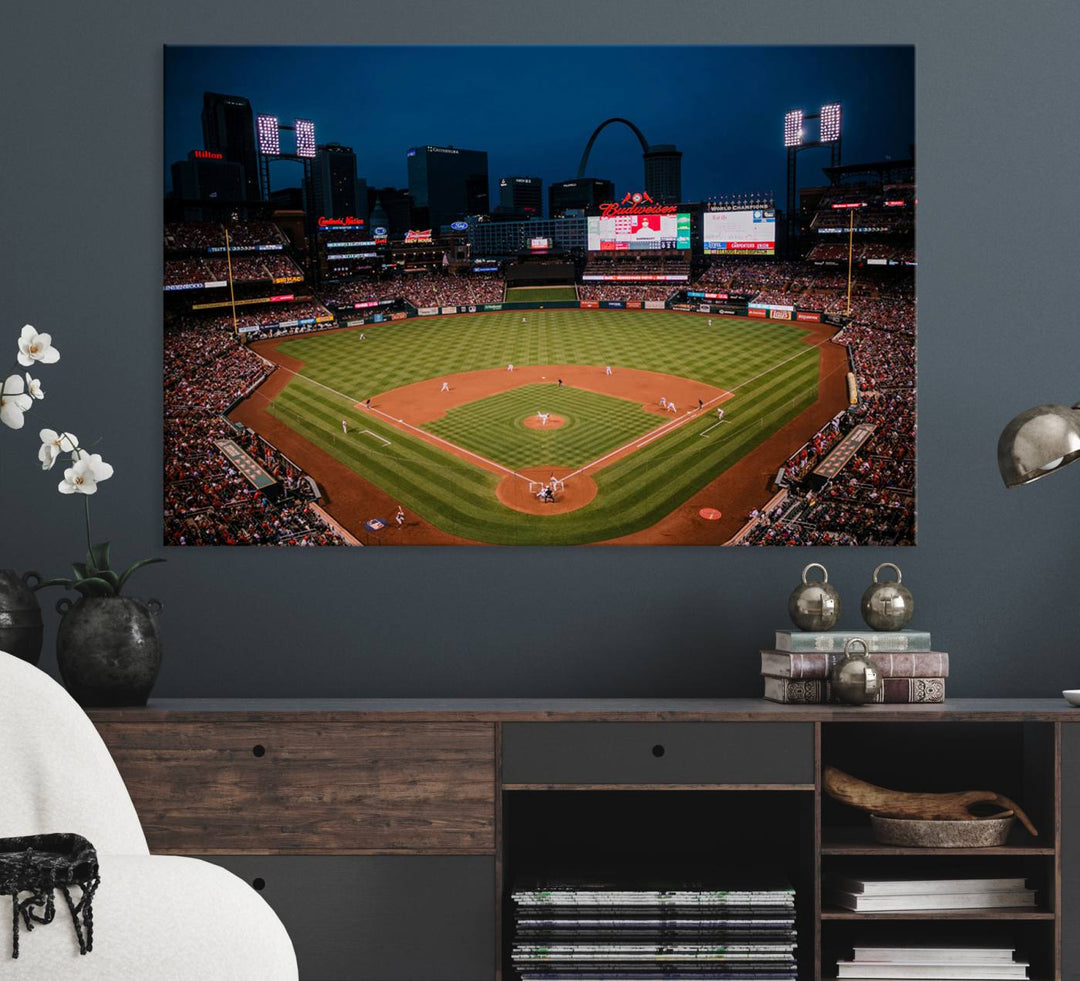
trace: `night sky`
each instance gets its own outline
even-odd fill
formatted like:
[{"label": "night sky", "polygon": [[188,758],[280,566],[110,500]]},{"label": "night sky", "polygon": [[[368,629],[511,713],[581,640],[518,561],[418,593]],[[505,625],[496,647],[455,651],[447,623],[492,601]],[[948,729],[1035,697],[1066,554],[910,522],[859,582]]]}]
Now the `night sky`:
[{"label": "night sky", "polygon": [[[585,46],[517,46],[482,47],[167,47],[165,54],[165,188],[170,189],[169,165],[201,146],[202,93],[207,90],[248,97],[254,112],[313,119],[318,143],[338,142],[356,150],[358,175],[372,186],[407,186],[405,152],[411,145],[436,144],[488,151],[492,204],[497,203],[497,178],[506,175],[540,176],[547,184],[575,177],[583,148],[594,128],[611,115],[630,118],[651,143],[674,143],[683,153],[683,200],[694,201],[718,194],[772,192],[782,208],[787,170],[782,137],[784,113],[796,107],[812,113],[828,102],[843,103],[843,157],[845,164],[907,158],[914,136],[914,51],[913,47]],[[613,179],[619,196],[644,186],[640,146],[628,128],[612,124],[593,146],[587,176]],[[800,154],[799,185],[818,183],[829,153],[823,150]],[[274,188],[299,185],[299,165],[280,161],[271,169]],[[282,133],[282,150],[291,153],[291,134]],[[809,137],[816,138],[816,121],[807,124]]]}]

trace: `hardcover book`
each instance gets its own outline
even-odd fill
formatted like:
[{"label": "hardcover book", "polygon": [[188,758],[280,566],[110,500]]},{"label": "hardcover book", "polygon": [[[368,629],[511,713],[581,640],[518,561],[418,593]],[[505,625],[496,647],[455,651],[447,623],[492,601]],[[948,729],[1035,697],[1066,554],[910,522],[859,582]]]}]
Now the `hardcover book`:
[{"label": "hardcover book", "polygon": [[[945,699],[945,678],[883,678],[883,688],[873,702],[890,704],[943,703]],[[764,681],[764,699],[790,704],[822,704],[836,701],[832,694],[832,684],[826,680],[797,680],[765,676]]]},{"label": "hardcover book", "polygon": [[[761,650],[761,674],[773,677],[797,679],[827,679],[832,666],[844,655],[840,653],[812,652],[789,652],[769,650]],[[915,678],[943,678],[949,675],[949,657],[947,652],[876,652],[869,655],[884,677]]]},{"label": "hardcover book", "polygon": [[842,653],[847,642],[853,639],[865,641],[870,652],[890,652],[931,651],[931,641],[929,632],[912,630],[890,631],[875,631],[869,630],[810,632],[791,630],[777,630],[775,646],[778,651],[793,652],[809,652]]}]

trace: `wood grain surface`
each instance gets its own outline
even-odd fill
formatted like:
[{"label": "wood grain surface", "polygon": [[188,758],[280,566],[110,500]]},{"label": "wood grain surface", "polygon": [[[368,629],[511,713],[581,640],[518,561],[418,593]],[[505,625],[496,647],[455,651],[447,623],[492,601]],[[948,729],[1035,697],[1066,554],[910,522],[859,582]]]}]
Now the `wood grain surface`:
[{"label": "wood grain surface", "polygon": [[179,724],[145,723],[99,723],[98,727],[124,777],[153,852],[187,854],[493,854],[495,846],[495,765],[494,726],[488,724],[296,723],[230,723],[207,719]]}]

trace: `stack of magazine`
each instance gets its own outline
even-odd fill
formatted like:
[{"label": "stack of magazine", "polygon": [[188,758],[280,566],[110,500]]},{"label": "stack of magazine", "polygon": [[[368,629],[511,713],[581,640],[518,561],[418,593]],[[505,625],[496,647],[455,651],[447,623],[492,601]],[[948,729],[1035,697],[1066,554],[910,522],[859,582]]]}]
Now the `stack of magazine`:
[{"label": "stack of magazine", "polygon": [[523,981],[647,981],[685,979],[702,981],[796,981],[795,891],[785,884],[778,888],[722,889],[718,884],[638,882],[624,883],[560,880],[522,883],[513,891],[514,917],[513,965]]},{"label": "stack of magazine", "polygon": [[1019,981],[1028,977],[1028,962],[1015,960],[1015,949],[995,946],[919,946],[905,945],[898,947],[855,947],[854,958],[838,962],[838,977],[847,981],[878,981],[882,979],[910,979],[942,981],[990,981],[1013,979]]},{"label": "stack of magazine", "polygon": [[908,877],[871,878],[831,876],[825,880],[825,897],[827,901],[843,909],[862,912],[918,911],[958,909],[1031,908],[1036,906],[1036,891],[1027,887],[1024,877],[984,878],[943,878],[923,879]]}]

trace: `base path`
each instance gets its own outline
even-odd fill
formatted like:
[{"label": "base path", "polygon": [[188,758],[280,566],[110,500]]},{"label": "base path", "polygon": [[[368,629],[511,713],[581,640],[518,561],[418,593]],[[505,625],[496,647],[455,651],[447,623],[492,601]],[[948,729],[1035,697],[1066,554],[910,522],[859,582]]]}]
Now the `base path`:
[{"label": "base path", "polygon": [[[659,406],[660,397],[675,404],[679,413],[696,407],[699,399],[706,403],[729,394],[723,389],[690,379],[639,369],[616,367],[611,375],[605,374],[605,365],[556,365],[516,366],[512,373],[503,368],[477,370],[413,383],[371,397],[371,407],[392,418],[420,426],[440,418],[451,408],[476,401],[525,385],[550,384],[556,388],[560,377],[566,386],[636,402],[648,411],[673,419],[675,414],[667,412]],[[440,391],[444,379],[451,386],[448,392]],[[357,408],[365,408],[364,403],[357,403]]]}]

